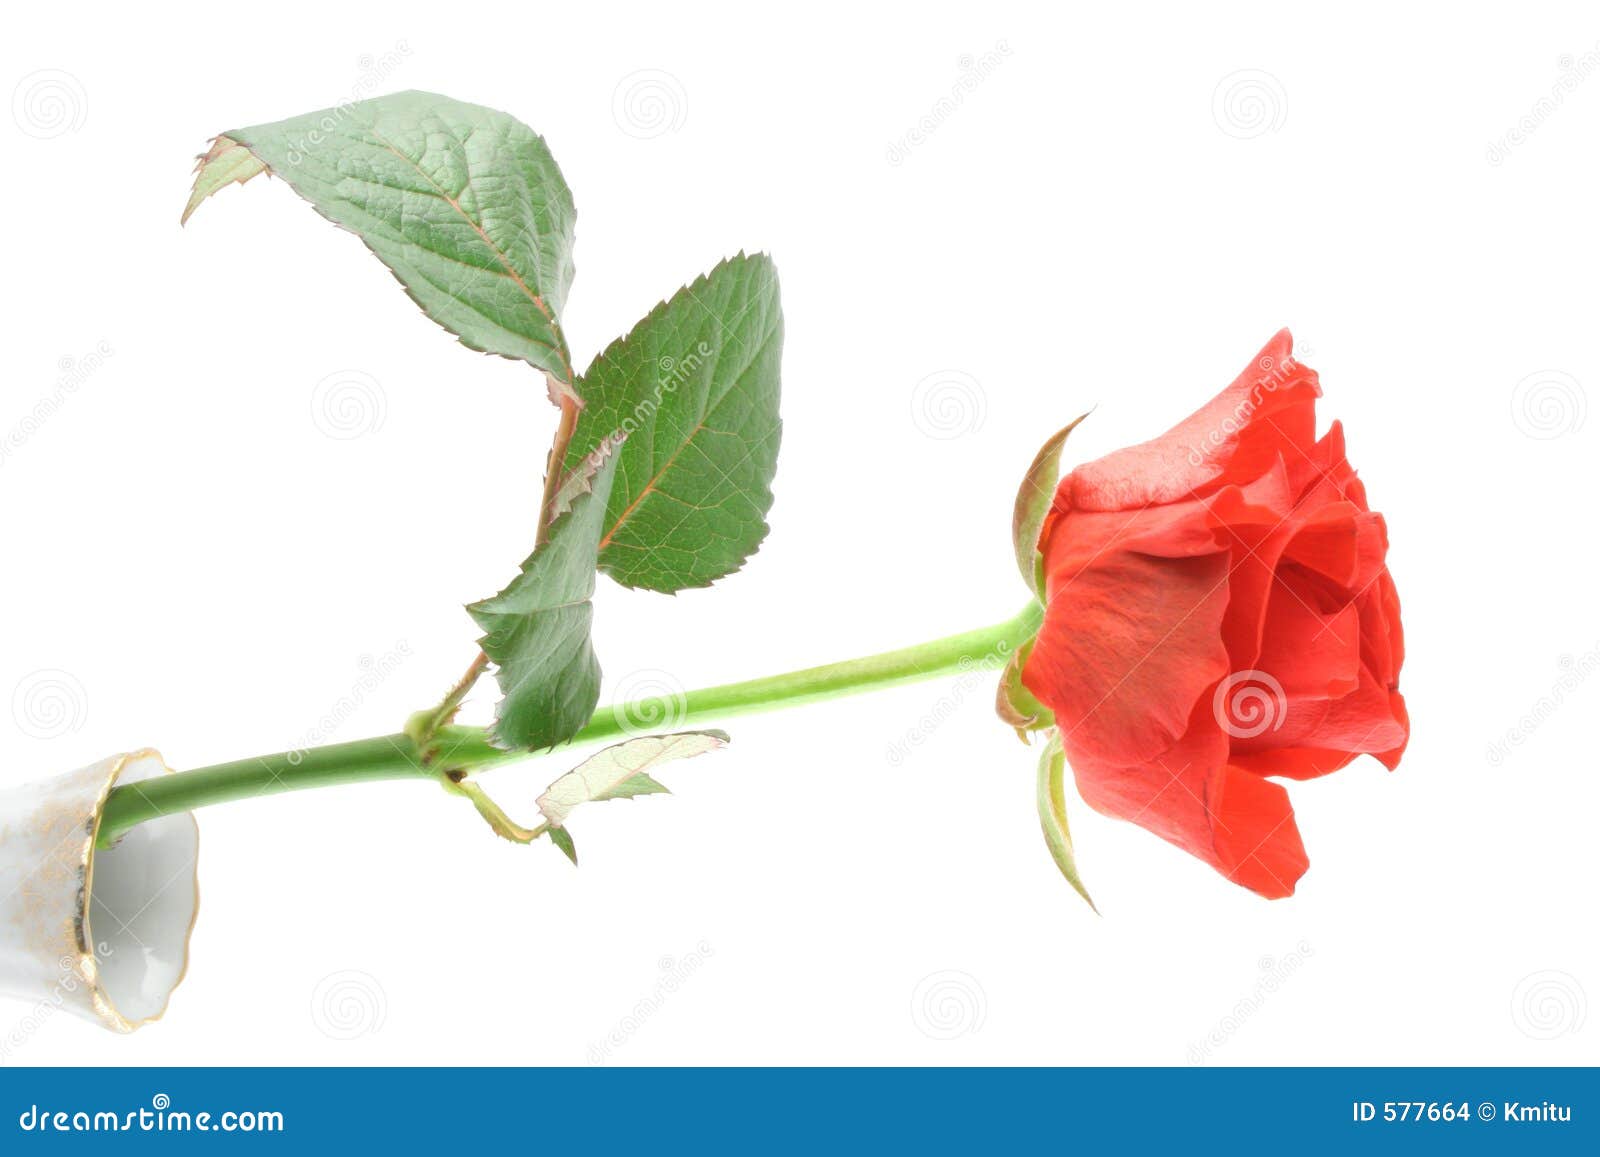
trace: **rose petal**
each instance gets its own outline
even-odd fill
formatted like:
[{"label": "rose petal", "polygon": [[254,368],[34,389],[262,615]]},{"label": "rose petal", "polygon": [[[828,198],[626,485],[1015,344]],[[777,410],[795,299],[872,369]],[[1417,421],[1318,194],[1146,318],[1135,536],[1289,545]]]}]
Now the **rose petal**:
[{"label": "rose petal", "polygon": [[1383,567],[1388,544],[1385,524],[1381,515],[1362,511],[1349,501],[1340,501],[1315,510],[1288,541],[1283,557],[1325,575],[1352,593],[1361,591],[1369,585]]},{"label": "rose petal", "polygon": [[1372,752],[1390,771],[1395,770],[1409,742],[1410,734],[1409,715],[1403,696],[1397,691],[1391,691],[1389,696],[1391,712],[1403,736],[1397,745],[1386,750]]},{"label": "rose petal", "polygon": [[1196,705],[1181,736],[1171,745],[1150,758],[1131,765],[1123,765],[1103,759],[1093,748],[1082,745],[1068,746],[1068,756],[1080,794],[1089,805],[1107,816],[1135,823],[1209,863],[1215,862],[1211,824],[1205,803],[1207,783],[1228,758],[1228,739],[1212,718],[1208,702]]},{"label": "rose petal", "polygon": [[1364,753],[1335,751],[1308,747],[1274,748],[1257,753],[1232,752],[1230,759],[1234,764],[1257,775],[1283,777],[1298,780],[1309,780],[1341,769]]},{"label": "rose petal", "polygon": [[1260,652],[1255,668],[1271,676],[1289,697],[1338,699],[1358,689],[1361,660],[1361,619],[1353,604],[1330,614],[1311,606],[1281,577],[1275,580],[1268,602]]},{"label": "rose petal", "polygon": [[1404,747],[1407,726],[1396,715],[1390,691],[1377,680],[1363,664],[1357,689],[1335,700],[1319,696],[1287,695],[1281,725],[1254,735],[1234,737],[1233,752],[1265,754],[1280,748],[1312,748],[1359,753],[1380,753]]},{"label": "rose petal", "polygon": [[1071,506],[1085,510],[1124,510],[1208,494],[1224,484],[1258,478],[1277,457],[1301,458],[1314,447],[1315,399],[1321,394],[1316,373],[1292,358],[1292,336],[1285,329],[1273,337],[1235,381],[1194,414],[1159,438],[1117,451],[1071,472]]},{"label": "rose petal", "polygon": [[1228,763],[1228,739],[1212,717],[1209,702],[1197,706],[1182,737],[1170,748],[1152,759],[1126,768],[1107,764],[1086,751],[1071,759],[1076,782],[1084,801],[1101,813],[1138,824],[1207,863],[1233,881],[1272,899],[1289,895],[1307,863],[1286,791]]},{"label": "rose petal", "polygon": [[1229,603],[1223,620],[1223,638],[1235,671],[1257,667],[1268,598],[1280,554],[1293,529],[1285,523],[1291,504],[1288,473],[1280,457],[1269,472],[1246,486],[1228,486],[1207,502],[1208,517],[1219,540],[1231,547]]},{"label": "rose petal", "polygon": [[1129,766],[1161,753],[1183,734],[1189,715],[1203,691],[1228,672],[1228,656],[1221,640],[1221,619],[1227,603],[1228,554],[1220,552],[1188,558],[1171,559],[1115,549],[1075,573],[1054,566],[1047,574],[1048,599],[1044,624],[1022,676],[1025,687],[1056,714],[1068,754],[1085,747],[1103,761]]},{"label": "rose petal", "polygon": [[1293,894],[1296,883],[1309,866],[1287,791],[1281,786],[1227,763],[1214,774],[1208,787],[1208,806],[1212,814],[1217,865],[1226,877],[1268,898],[1282,898]]}]

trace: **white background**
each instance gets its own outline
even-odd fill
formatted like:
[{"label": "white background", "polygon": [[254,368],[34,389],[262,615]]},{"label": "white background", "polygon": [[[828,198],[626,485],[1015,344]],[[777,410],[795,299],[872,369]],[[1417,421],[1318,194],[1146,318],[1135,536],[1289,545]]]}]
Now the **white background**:
[{"label": "white background", "polygon": [[[1297,17],[1274,5],[1069,11],[1054,5],[761,10],[754,6],[516,4],[355,6],[280,2],[258,12],[30,6],[12,12],[0,53],[4,324],[0,480],[0,777],[15,783],[148,743],[180,767],[390,730],[440,694],[473,654],[463,603],[496,590],[527,551],[552,411],[527,367],[469,353],[418,314],[379,264],[275,181],[225,190],[180,231],[191,158],[213,133],[401,88],[429,88],[510,111],[545,134],[578,199],[578,276],[565,322],[580,363],[686,280],[740,248],[772,251],[783,275],[785,431],[768,545],[718,588],[667,598],[601,585],[596,640],[612,688],[725,681],[875,650],[1010,616],[1025,597],[1009,555],[1009,505],[1020,471],[1044,436],[1094,402],[1068,453],[1077,461],[1160,432],[1229,381],[1279,325],[1291,325],[1390,530],[1410,649],[1403,678],[1415,739],[1396,774],[1369,760],[1292,791],[1313,865],[1293,900],[1266,903],[1140,829],[1073,807],[1081,866],[1105,916],[1081,905],[1050,865],[1033,810],[1033,755],[990,715],[988,683],[930,685],[733,723],[731,749],[664,772],[676,795],[596,808],[573,823],[584,865],[495,841],[466,805],[421,782],[300,793],[205,811],[193,967],[164,1021],[125,1040],[62,1016],[24,1034],[7,1063],[1348,1063],[1596,1063],[1600,954],[1593,914],[1600,628],[1594,586],[1600,236],[1600,24],[1591,5],[1525,5],[1445,20],[1377,4]],[[490,779],[515,813],[566,765],[549,759]],[[1000,62],[947,116],[933,111],[989,52]],[[888,753],[931,716],[949,715],[897,766]],[[31,1015],[0,1002],[0,1032]]]}]

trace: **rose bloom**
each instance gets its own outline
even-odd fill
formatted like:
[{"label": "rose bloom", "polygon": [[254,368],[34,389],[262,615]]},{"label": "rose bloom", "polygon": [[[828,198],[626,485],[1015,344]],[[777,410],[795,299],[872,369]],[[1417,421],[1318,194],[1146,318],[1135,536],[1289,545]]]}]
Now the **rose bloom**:
[{"label": "rose bloom", "polygon": [[1163,436],[1078,467],[1061,480],[1040,536],[1047,614],[1022,675],[1025,686],[1053,712],[1082,797],[1101,813],[1135,822],[1212,865],[1229,879],[1270,898],[1290,895],[1308,863],[1286,788],[1269,777],[1305,779],[1333,772],[1365,752],[1394,769],[1408,740],[1409,723],[1397,683],[1403,655],[1399,602],[1385,563],[1387,531],[1347,460],[1340,424],[1315,438],[1316,373],[1295,361],[1286,329],[1215,399]]}]

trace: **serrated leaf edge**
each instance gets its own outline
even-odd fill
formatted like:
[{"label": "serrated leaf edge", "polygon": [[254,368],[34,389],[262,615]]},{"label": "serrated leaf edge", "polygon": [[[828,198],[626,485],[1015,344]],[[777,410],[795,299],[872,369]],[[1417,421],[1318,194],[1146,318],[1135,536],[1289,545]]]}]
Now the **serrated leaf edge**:
[{"label": "serrated leaf edge", "polygon": [[[648,770],[663,763],[689,758],[726,747],[730,737],[720,730],[705,729],[676,732],[659,735],[635,736],[601,749],[552,782],[535,803],[552,830],[563,828],[573,812],[585,803],[632,797],[639,794],[667,793],[667,789],[648,774]],[[586,769],[606,759],[617,759],[628,748],[648,741],[659,741],[662,748],[627,772],[626,776],[609,787],[569,804],[552,799],[552,794],[563,784],[576,779],[581,784]],[[709,744],[685,751],[672,751],[672,740],[709,739]],[[651,785],[649,789],[622,794],[620,790],[624,785],[641,779]]]},{"label": "serrated leaf edge", "polygon": [[[269,177],[275,175],[271,166],[254,152],[247,143],[233,139],[225,133],[213,139],[213,149],[197,159],[195,184],[179,224],[185,224],[203,202],[230,183],[242,183],[261,172],[265,172]],[[452,199],[446,196],[445,200],[452,205],[470,227],[477,231],[506,272],[553,327],[558,344],[554,345],[531,338],[524,339],[550,350],[560,362],[566,380],[562,381],[546,369],[552,401],[557,402],[561,393],[568,393],[581,404],[572,384],[575,378],[572,360],[560,322],[542,294],[535,292],[532,287],[527,285],[508,260],[489,240],[478,223],[473,221]],[[356,237],[391,275],[406,295],[428,319],[455,338],[459,344],[478,353],[526,362],[522,357],[484,348],[458,333],[437,319],[412,289],[365,238],[359,232],[336,220],[309,198],[299,192],[290,181],[283,182],[316,212],[335,227]],[[246,176],[230,181],[224,181],[204,193],[200,193],[200,184],[204,169],[212,153],[217,153],[217,143],[228,140],[229,146],[247,150],[260,167]],[[420,90],[407,90],[421,95],[436,96],[444,100],[454,100],[439,94],[427,93]],[[544,144],[543,137],[529,128],[529,133]],[[392,150],[403,159],[416,164],[396,150]],[[403,93],[394,93],[387,96],[397,96]]]},{"label": "serrated leaf edge", "polygon": [[[593,358],[577,382],[579,388],[600,363],[608,358],[621,356],[635,337],[669,307],[673,299],[685,292],[693,299],[696,289],[707,284],[723,269],[738,262],[764,265],[770,273],[779,303],[779,314],[774,336],[781,340],[783,336],[781,293],[776,264],[769,252],[761,250],[748,253],[741,249],[730,257],[725,257],[710,269],[681,286],[669,296],[661,299],[625,333],[612,341]],[[671,595],[683,590],[704,589],[743,570],[765,542],[772,528],[767,520],[775,496],[770,481],[765,487],[768,501],[758,515],[761,531],[751,549],[730,569],[707,579],[670,588],[629,581],[602,557],[599,568],[625,589],[646,590]],[[614,523],[608,524],[602,534],[602,550],[626,521],[626,512]],[[629,506],[628,510],[635,509],[655,485],[664,469],[653,478]],[[769,437],[781,446],[783,421],[779,416]]]}]

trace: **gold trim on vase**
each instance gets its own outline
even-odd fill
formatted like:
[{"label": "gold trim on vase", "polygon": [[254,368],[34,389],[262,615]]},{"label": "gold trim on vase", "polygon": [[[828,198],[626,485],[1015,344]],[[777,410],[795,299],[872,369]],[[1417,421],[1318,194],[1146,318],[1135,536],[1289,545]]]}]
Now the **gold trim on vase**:
[{"label": "gold trim on vase", "polygon": [[[189,968],[192,935],[198,915],[198,827],[191,813],[180,816],[189,828],[174,848],[171,834],[144,835],[141,847],[160,859],[178,853],[184,860],[167,887],[177,885],[184,870],[190,874],[192,897],[180,942],[166,929],[157,942],[165,952],[155,952],[142,967],[166,970],[153,983],[148,972],[128,976],[135,989],[122,992],[125,1004],[141,1001],[157,1007],[147,1016],[129,1017],[108,990],[106,963],[120,934],[131,938],[142,952],[148,947],[127,925],[97,941],[93,927],[97,857],[113,853],[136,829],[108,849],[96,849],[106,800],[125,774],[135,769],[140,773],[134,781],[172,773],[157,750],[147,748],[111,757],[57,777],[0,792],[0,881],[10,882],[9,894],[0,896],[0,982],[14,994],[87,1017],[121,1034],[160,1019]],[[166,891],[166,886],[134,914],[132,924]],[[182,907],[172,909],[171,928],[184,917]],[[101,898],[102,912],[120,921]],[[150,822],[169,823],[179,815]],[[101,863],[102,876],[112,865]]]}]

